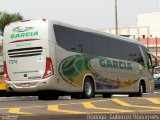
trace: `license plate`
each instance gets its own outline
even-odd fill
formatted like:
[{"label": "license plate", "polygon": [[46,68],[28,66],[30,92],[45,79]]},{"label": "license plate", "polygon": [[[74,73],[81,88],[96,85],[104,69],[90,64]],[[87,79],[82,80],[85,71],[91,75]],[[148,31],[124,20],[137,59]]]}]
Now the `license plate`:
[{"label": "license plate", "polygon": [[30,87],[30,83],[21,83],[21,86],[24,87]]}]

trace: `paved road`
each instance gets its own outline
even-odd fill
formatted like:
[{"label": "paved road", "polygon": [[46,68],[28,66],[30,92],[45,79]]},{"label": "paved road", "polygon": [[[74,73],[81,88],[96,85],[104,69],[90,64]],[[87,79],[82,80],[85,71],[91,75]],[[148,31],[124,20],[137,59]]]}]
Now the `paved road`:
[{"label": "paved road", "polygon": [[[160,91],[155,91],[157,92],[144,94],[144,96],[140,98],[137,97],[131,98],[127,96],[114,95],[111,99],[103,99],[102,97],[98,96],[94,98],[90,99],[74,99],[70,100],[66,98],[61,98],[58,100],[47,101],[43,101],[37,100],[37,97],[22,97],[14,98],[16,97],[6,98],[0,98],[0,111],[1,115],[0,119],[4,119],[8,117],[13,118],[20,120],[22,119],[25,120],[35,119],[42,120],[46,119],[51,120],[55,120],[53,119],[60,120],[64,120],[62,119],[69,120],[71,119],[76,120],[89,119],[93,119],[95,114],[103,114],[108,115],[104,117],[106,118],[110,116],[109,115],[113,114],[160,114]],[[160,119],[160,116],[156,116],[159,117]]]}]

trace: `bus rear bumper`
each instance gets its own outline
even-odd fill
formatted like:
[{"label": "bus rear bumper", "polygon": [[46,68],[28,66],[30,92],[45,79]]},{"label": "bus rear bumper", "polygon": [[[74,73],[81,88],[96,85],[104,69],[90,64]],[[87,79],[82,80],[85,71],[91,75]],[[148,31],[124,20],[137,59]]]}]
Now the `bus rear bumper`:
[{"label": "bus rear bumper", "polygon": [[54,80],[52,75],[51,77],[45,79],[37,80],[21,81],[6,81],[7,91],[8,92],[37,92],[43,90],[50,90],[54,89],[54,82],[53,84]]}]

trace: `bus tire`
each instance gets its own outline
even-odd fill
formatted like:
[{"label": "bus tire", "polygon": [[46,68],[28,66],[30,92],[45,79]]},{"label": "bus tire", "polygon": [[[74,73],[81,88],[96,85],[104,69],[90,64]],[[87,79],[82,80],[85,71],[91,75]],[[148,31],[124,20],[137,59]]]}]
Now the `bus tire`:
[{"label": "bus tire", "polygon": [[83,91],[82,95],[78,96],[81,97],[84,99],[88,99],[94,96],[94,89],[95,91],[94,86],[92,79],[88,77],[86,77],[84,83]]},{"label": "bus tire", "polygon": [[54,91],[53,93],[49,92],[43,92],[38,95],[38,100],[58,100],[59,96],[58,94],[54,94]]},{"label": "bus tire", "polygon": [[102,94],[103,98],[111,98],[112,94],[110,93],[104,93]]},{"label": "bus tire", "polygon": [[7,95],[7,91],[5,90],[0,90],[0,97],[6,97]]},{"label": "bus tire", "polygon": [[49,96],[43,95],[39,95],[38,98],[38,100],[58,100],[59,96],[55,95],[56,96]]},{"label": "bus tire", "polygon": [[137,93],[137,97],[142,97],[143,95],[144,89],[145,89],[142,83],[140,81],[139,88],[139,92]]},{"label": "bus tire", "polygon": [[39,95],[38,98],[38,100],[58,100],[58,97],[60,96],[53,96],[49,97],[51,96]]},{"label": "bus tire", "polygon": [[129,97],[142,97],[144,95],[142,94],[146,92],[146,88],[144,83],[142,82],[140,82],[139,85],[139,91],[136,93],[131,93],[130,92]]}]

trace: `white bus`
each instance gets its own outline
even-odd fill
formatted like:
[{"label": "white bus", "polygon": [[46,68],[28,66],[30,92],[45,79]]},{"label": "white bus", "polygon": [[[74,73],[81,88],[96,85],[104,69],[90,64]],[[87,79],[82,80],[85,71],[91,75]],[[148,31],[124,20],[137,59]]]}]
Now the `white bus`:
[{"label": "white bus", "polygon": [[25,20],[9,24],[5,27],[4,34],[4,74],[8,92],[26,92],[28,93],[37,92],[40,99],[57,99],[62,94],[71,94],[72,97],[79,98],[90,98],[96,94],[101,94],[105,97],[111,97],[112,94],[121,93],[126,93],[130,96],[142,96],[142,92],[148,92],[154,90],[153,71],[154,66],[152,63],[151,55],[145,46],[143,46],[140,42],[123,37],[99,32],[92,30],[71,25],[59,22],[42,19],[40,20]]}]

